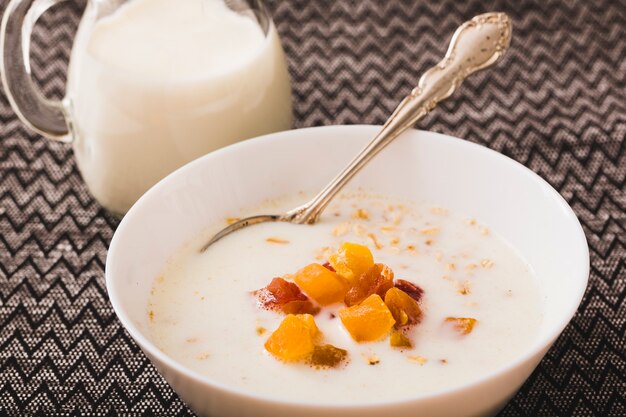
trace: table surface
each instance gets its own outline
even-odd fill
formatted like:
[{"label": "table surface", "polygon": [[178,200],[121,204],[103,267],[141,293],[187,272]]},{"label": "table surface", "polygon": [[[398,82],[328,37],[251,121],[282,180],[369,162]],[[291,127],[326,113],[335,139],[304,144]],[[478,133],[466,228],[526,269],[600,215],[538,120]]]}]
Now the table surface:
[{"label": "table surface", "polygon": [[[467,80],[461,92],[422,122],[419,128],[445,133],[479,143],[515,159],[543,177],[563,195],[579,217],[587,237],[591,255],[590,282],[577,314],[524,386],[499,415],[626,416],[626,3],[622,1],[494,1],[493,9],[508,12],[514,23],[514,40],[504,62],[495,69]],[[4,95],[0,93],[0,415],[49,415],[193,415],[164,381],[120,325],[108,301],[104,281],[104,265],[109,243],[118,223],[95,202],[80,179],[70,146],[49,142],[25,128],[15,116]],[[421,73],[440,59],[456,26],[475,15],[487,11],[482,1],[367,1],[275,0],[268,3],[284,43],[294,87],[295,127],[356,123],[381,124],[399,100],[413,87]],[[84,4],[69,1],[46,13],[33,36],[32,59],[34,77],[48,97],[62,97],[72,38]],[[9,1],[0,0],[0,13]]]}]

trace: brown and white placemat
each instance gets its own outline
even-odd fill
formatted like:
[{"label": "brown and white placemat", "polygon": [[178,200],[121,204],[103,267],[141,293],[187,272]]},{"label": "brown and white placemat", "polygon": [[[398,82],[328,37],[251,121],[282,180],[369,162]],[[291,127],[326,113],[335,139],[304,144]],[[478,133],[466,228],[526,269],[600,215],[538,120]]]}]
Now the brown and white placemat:
[{"label": "brown and white placemat", "polygon": [[[582,221],[592,255],[590,283],[577,315],[518,394],[502,412],[500,416],[626,416],[626,2],[622,0],[565,1],[543,0],[508,1],[274,0],[268,3],[286,49],[293,81],[296,127],[336,124],[382,123],[399,100],[414,86],[421,72],[440,59],[456,26],[476,14],[491,10],[507,11],[514,21],[514,40],[505,60],[495,69],[467,80],[462,92],[420,124],[420,128],[445,133],[483,144],[515,159],[541,175],[562,194]],[[81,180],[70,147],[46,141],[23,126],[12,112],[4,95],[0,93],[0,415],[19,416],[140,416],[187,416],[193,414],[164,381],[119,324],[108,301],[104,283],[104,265],[108,245],[118,222],[95,203]],[[34,76],[48,96],[59,97],[63,94],[66,65],[73,35],[84,3],[68,0],[44,16],[33,36],[32,61]],[[0,0],[1,13],[9,0]]]}]

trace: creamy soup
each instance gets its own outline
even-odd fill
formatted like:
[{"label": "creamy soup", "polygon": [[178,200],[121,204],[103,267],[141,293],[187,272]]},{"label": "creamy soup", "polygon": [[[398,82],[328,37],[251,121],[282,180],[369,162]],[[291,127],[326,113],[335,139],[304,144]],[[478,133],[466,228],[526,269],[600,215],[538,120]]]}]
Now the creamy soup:
[{"label": "creamy soup", "polygon": [[[537,336],[542,320],[542,304],[539,289],[532,270],[519,253],[480,221],[440,207],[414,204],[356,192],[343,194],[328,208],[319,224],[312,226],[270,223],[244,229],[219,241],[202,254],[197,251],[207,236],[202,236],[182,248],[168,260],[162,272],[155,280],[148,308],[151,337],[159,348],[189,368],[221,383],[276,399],[331,404],[377,402],[410,398],[462,385],[495,371],[527,349]],[[265,286],[275,277],[287,277],[311,262],[324,263],[332,252],[346,241],[368,245],[376,260],[393,268],[396,277],[410,281],[425,290],[421,301],[423,320],[409,332],[415,346],[409,349],[391,348],[388,337],[368,344],[354,342],[337,317],[337,310],[346,307],[339,304],[323,308],[314,318],[326,342],[348,351],[348,362],[338,368],[317,369],[302,363],[288,363],[278,360],[264,349],[264,343],[285,317],[282,313],[260,309],[251,292]],[[471,334],[461,335],[444,324],[447,317],[467,317],[477,319]],[[284,201],[262,211],[293,207],[293,202]]]},{"label": "creamy soup", "polygon": [[68,99],[76,140],[74,145],[78,166],[93,195],[109,210],[123,214],[150,187],[166,175],[187,162],[218,148],[246,138],[289,128],[291,124],[291,94],[285,58],[275,27],[271,23],[267,35],[253,19],[230,10],[222,0],[130,0],[110,15],[100,19],[93,27],[81,26],[74,45],[68,79]]}]

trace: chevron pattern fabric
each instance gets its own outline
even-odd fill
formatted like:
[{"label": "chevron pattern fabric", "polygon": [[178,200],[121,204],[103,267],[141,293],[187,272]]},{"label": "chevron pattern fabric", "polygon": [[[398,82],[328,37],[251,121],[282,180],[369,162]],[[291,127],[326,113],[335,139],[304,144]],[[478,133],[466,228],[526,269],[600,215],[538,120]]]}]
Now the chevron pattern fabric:
[{"label": "chevron pattern fabric", "polygon": [[[591,273],[589,285],[578,313],[521,390],[501,412],[499,416],[626,416],[626,1],[620,0],[566,1],[543,0],[507,1],[407,0],[276,0],[268,2],[288,55],[294,90],[296,127],[336,124],[382,123],[400,99],[415,85],[418,75],[441,58],[454,28],[474,15],[491,10],[507,11],[514,21],[514,41],[505,61],[494,70],[469,78],[461,93],[427,118],[419,127],[475,141],[513,158],[541,175],[564,196],[581,220],[591,251]],[[12,111],[4,94],[0,94],[0,416],[189,416],[194,415],[164,381],[120,325],[108,301],[104,281],[104,265],[109,242],[118,223],[93,200],[79,176],[70,147],[43,139],[22,125]],[[72,38],[85,2],[63,2],[44,15],[33,34],[32,63],[34,78],[48,97],[62,97]],[[1,13],[9,0],[0,0]]]}]

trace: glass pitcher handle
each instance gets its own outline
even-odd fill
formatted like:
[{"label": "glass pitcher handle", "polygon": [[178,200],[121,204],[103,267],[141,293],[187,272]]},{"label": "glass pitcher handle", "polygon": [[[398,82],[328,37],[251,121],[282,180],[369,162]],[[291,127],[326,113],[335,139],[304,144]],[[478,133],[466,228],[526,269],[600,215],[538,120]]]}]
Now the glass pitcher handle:
[{"label": "glass pitcher handle", "polygon": [[35,22],[41,14],[54,5],[66,0],[11,0],[5,11],[0,29],[0,71],[4,90],[14,111],[25,124],[34,130],[48,138],[64,142],[68,142],[72,139],[68,133],[68,127],[62,102],[57,100],[49,100],[37,89],[31,77],[29,57],[31,31]]}]

